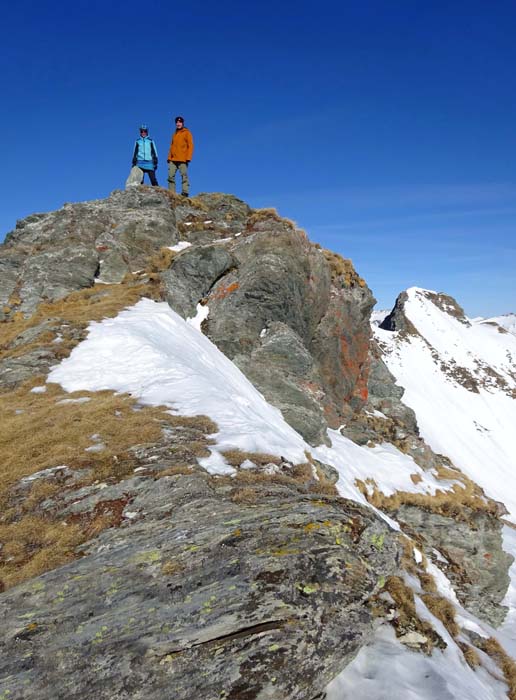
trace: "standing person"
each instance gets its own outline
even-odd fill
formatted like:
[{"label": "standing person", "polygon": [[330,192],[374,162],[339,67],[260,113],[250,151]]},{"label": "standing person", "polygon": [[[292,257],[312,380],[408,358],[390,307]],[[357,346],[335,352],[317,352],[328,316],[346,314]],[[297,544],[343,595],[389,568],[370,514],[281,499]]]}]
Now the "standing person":
[{"label": "standing person", "polygon": [[168,164],[168,174],[169,190],[175,192],[175,176],[178,169],[182,179],[182,189],[181,194],[185,197],[189,196],[188,166],[192,158],[193,152],[193,140],[191,132],[184,125],[184,118],[178,115],[175,120],[176,129],[172,137],[168,156],[167,160]]},{"label": "standing person", "polygon": [[148,128],[144,123],[140,127],[140,137],[136,140],[133,154],[132,165],[138,167],[143,171],[143,175],[141,184],[143,184],[145,173],[148,174],[152,186],[159,186],[155,174],[158,164],[158,158],[156,146],[154,140],[148,136]]}]

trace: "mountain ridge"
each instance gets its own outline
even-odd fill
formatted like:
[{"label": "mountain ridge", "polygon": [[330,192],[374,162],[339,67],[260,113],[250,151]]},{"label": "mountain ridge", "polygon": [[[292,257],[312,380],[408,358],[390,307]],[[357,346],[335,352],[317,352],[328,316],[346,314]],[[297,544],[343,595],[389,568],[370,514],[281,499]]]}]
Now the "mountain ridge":
[{"label": "mountain ridge", "polygon": [[[375,632],[373,609],[395,628],[395,644],[430,652],[435,647],[477,656],[489,667],[481,641],[450,624],[455,616],[473,615],[484,631],[502,621],[511,557],[503,552],[501,535],[503,508],[464,471],[460,472],[419,429],[419,411],[405,405],[384,333],[406,340],[423,337],[400,303],[390,331],[369,329],[373,296],[350,262],[309,242],[306,234],[272,210],[255,210],[231,195],[207,194],[186,200],[144,187],[25,219],[0,250],[2,312],[0,374],[10,420],[30,426],[30,416],[40,403],[54,417],[57,405],[70,407],[75,422],[87,421],[103,390],[108,402],[87,447],[70,454],[69,465],[36,464],[2,496],[7,507],[9,535],[19,537],[7,566],[33,572],[0,597],[9,623],[5,644],[17,640],[33,660],[4,687],[15,693],[38,674],[66,697],[78,697],[92,680],[86,665],[104,660],[105,669],[95,688],[99,697],[158,697],[171,682],[180,697],[190,697],[192,678],[197,696],[223,692],[225,697],[284,697],[314,700],[347,663],[350,675]],[[19,534],[33,517],[74,528],[79,540],[61,543],[50,566],[30,569],[35,556],[48,557],[48,546]],[[149,603],[139,588],[139,606],[159,609],[159,625],[149,618],[143,647],[137,630],[123,628],[124,600],[132,595],[131,580],[142,576],[150,583]],[[139,440],[137,431],[114,451],[108,424],[135,412],[160,425],[161,437]],[[199,582],[199,613],[186,637],[164,620],[189,610],[183,579]],[[186,548],[165,545],[166,538],[181,535],[170,515],[190,501],[201,514],[211,507],[210,528],[184,510],[189,523]],[[481,392],[511,385],[512,376],[499,361],[490,376],[482,366],[465,367]],[[471,327],[455,301],[429,291],[425,299],[465,329]],[[81,670],[65,691],[49,655],[60,654],[67,669],[79,662]],[[277,595],[288,608],[293,628],[271,615],[268,600]],[[270,533],[262,524],[287,506],[293,515]],[[111,391],[130,393],[134,406],[109,407]],[[198,574],[211,547],[217,554],[209,581]],[[37,606],[41,613],[24,627],[14,621]],[[317,641],[301,622],[305,614],[317,620]],[[63,610],[56,623],[50,623],[56,590]],[[336,573],[334,557],[348,557],[348,574]],[[175,613],[163,605],[165,589],[174,591]],[[66,618],[76,626],[67,629],[64,643],[56,637]],[[221,663],[229,652],[242,659],[231,666]],[[103,583],[91,575],[103,558]],[[466,678],[486,690],[482,674]],[[421,622],[421,609],[432,611],[429,624]],[[217,599],[238,615],[229,620]],[[327,622],[336,605],[340,613],[334,625]],[[94,613],[87,627],[82,615],[88,607]],[[44,685],[33,685],[37,697],[45,697]],[[431,674],[447,677],[436,661]],[[445,604],[453,586],[458,597]],[[408,595],[420,606],[406,608]],[[60,384],[71,393],[68,404]],[[208,682],[198,668],[213,675]],[[256,560],[248,547],[261,551]]]}]

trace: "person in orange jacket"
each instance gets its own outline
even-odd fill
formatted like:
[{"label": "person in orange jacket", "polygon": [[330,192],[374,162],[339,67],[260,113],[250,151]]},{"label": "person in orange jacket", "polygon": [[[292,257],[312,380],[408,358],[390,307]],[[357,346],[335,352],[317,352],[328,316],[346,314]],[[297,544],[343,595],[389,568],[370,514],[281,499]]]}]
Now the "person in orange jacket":
[{"label": "person in orange jacket", "polygon": [[169,190],[175,192],[175,176],[178,169],[182,179],[182,189],[181,194],[185,197],[189,196],[188,166],[192,158],[193,152],[193,140],[191,132],[184,126],[184,118],[178,115],[175,120],[176,129],[172,137],[167,160],[168,164],[168,174]]}]

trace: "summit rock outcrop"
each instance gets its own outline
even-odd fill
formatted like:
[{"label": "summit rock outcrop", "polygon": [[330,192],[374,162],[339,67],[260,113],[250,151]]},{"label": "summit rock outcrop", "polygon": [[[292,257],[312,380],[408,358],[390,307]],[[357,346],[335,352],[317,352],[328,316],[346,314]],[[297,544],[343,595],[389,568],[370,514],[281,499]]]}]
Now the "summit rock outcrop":
[{"label": "summit rock outcrop", "polygon": [[[166,300],[184,318],[195,316],[198,303],[209,306],[209,314],[203,329],[210,339],[235,362],[271,403],[279,408],[289,423],[314,445],[326,440],[326,427],[337,427],[363,405],[367,397],[370,328],[369,316],[374,300],[364,281],[358,276],[350,262],[311,243],[304,232],[272,210],[252,210],[247,204],[229,195],[205,194],[186,201],[171,196],[165,191],[141,187],[114,193],[108,199],[67,205],[54,213],[33,215],[18,223],[0,251],[0,298],[4,321],[18,314],[31,315],[41,302],[56,302],[72,292],[95,285],[120,283],[127,274],[140,272],[155,253],[162,251],[170,258],[161,265],[160,278]],[[20,355],[15,366],[5,367],[25,377],[32,372],[33,357],[27,372],[20,374]]]}]

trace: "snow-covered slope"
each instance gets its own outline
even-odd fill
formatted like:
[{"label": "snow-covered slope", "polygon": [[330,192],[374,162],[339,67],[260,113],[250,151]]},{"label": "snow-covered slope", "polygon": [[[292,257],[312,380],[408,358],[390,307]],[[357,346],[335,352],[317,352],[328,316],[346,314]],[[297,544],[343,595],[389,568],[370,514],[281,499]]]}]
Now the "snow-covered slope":
[{"label": "snow-covered slope", "polygon": [[418,288],[407,289],[402,312],[405,331],[391,331],[373,328],[384,355],[384,361],[405,391],[403,401],[415,411],[422,435],[434,450],[449,456],[456,465],[483,488],[490,497],[504,503],[510,513],[511,519],[516,522],[516,384],[516,337],[510,333],[503,333],[494,325],[483,323],[471,323],[449,297]]},{"label": "snow-covered slope", "polygon": [[[133,307],[124,311],[115,318],[91,324],[88,338],[73,350],[75,351],[49,374],[48,381],[59,383],[68,391],[109,389],[130,393],[144,403],[154,405],[166,405],[183,415],[206,414],[219,426],[211,456],[201,461],[201,465],[213,473],[233,472],[232,468],[225,463],[222,454],[225,450],[260,451],[283,457],[297,463],[306,461],[305,452],[311,452],[314,457],[335,467],[340,474],[339,487],[344,496],[366,503],[355,483],[355,479],[375,478],[388,496],[398,490],[431,493],[444,485],[430,473],[423,470],[389,443],[370,449],[360,447],[336,431],[330,431],[333,446],[312,448],[284,419],[280,411],[270,405],[241,372],[213,343],[196,328],[196,320],[187,323],[166,304],[143,299]],[[416,485],[410,474],[418,474],[421,480]]]}]

